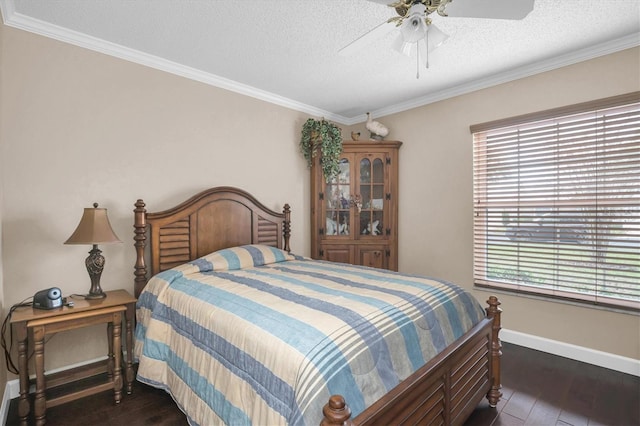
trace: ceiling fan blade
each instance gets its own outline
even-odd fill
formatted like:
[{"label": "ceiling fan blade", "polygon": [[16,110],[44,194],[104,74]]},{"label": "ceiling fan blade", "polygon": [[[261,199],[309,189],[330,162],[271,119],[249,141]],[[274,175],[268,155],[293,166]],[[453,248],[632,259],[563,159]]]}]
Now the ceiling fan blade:
[{"label": "ceiling fan blade", "polygon": [[445,11],[449,17],[462,17],[477,18],[518,20],[525,18],[534,8],[534,0],[455,0],[447,4]]},{"label": "ceiling fan blade", "polygon": [[342,48],[338,52],[340,56],[350,56],[373,41],[382,37],[397,28],[394,22],[383,22],[383,23],[375,27]]}]

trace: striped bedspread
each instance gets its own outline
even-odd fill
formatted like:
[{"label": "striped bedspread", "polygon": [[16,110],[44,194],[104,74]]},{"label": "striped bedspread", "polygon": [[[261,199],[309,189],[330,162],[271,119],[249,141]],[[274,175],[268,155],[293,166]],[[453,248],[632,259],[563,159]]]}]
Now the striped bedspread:
[{"label": "striped bedspread", "polygon": [[182,266],[162,272],[151,279],[138,299],[135,353],[139,365],[138,380],[168,391],[188,417],[190,424],[208,425],[225,423],[235,425],[320,424],[323,406],[334,393],[344,395],[354,417],[484,318],[483,309],[470,294],[450,283],[383,270],[311,260],[267,246],[244,246],[219,251]]}]

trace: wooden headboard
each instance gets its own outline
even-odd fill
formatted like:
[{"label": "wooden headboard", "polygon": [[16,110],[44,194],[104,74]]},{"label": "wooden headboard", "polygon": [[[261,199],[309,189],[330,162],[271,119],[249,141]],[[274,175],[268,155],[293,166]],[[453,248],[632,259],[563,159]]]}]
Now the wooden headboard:
[{"label": "wooden headboard", "polygon": [[[290,208],[288,204],[284,205],[283,213],[279,213],[267,208],[246,191],[232,187],[216,187],[201,192],[175,207],[157,213],[147,213],[144,201],[139,198],[135,204],[134,219],[136,256],[134,288],[137,298],[151,275],[198,258],[214,251],[226,248],[249,244],[261,244],[273,246],[290,251]],[[150,271],[147,267],[147,239],[150,240],[149,249]]]}]

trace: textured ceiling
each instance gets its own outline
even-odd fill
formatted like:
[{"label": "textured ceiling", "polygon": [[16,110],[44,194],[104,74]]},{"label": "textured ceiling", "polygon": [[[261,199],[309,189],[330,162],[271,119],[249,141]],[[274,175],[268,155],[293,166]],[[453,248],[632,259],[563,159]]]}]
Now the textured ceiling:
[{"label": "textured ceiling", "polygon": [[627,48],[640,45],[640,1],[634,0],[535,0],[534,10],[523,20],[476,19],[433,16],[433,22],[451,37],[430,55],[430,68],[420,71],[420,78],[416,79],[416,60],[402,55],[391,48],[396,31],[373,41],[356,53],[346,57],[338,54],[338,50],[395,14],[394,10],[376,1],[356,0],[0,0],[0,7],[6,24],[188,77],[346,124],[362,121],[367,110],[377,116],[402,110]]}]

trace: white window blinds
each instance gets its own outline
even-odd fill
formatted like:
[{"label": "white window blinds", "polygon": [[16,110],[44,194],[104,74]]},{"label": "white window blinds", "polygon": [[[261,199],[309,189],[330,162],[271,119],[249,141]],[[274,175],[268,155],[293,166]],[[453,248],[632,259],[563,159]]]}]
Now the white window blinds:
[{"label": "white window blinds", "polygon": [[623,308],[640,309],[640,92],[628,95],[503,121],[472,126],[474,146],[474,277],[475,284]]}]

